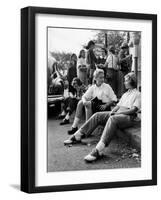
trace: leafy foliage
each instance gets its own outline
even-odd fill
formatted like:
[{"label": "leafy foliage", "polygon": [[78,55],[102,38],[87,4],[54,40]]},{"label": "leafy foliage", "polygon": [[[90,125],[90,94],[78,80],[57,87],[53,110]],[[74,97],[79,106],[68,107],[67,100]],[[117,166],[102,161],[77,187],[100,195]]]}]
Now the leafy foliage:
[{"label": "leafy foliage", "polygon": [[72,53],[58,52],[50,52],[51,56],[55,58],[57,62],[57,66],[58,70],[63,70],[61,71],[65,72],[65,69],[66,71],[69,65],[70,60]]},{"label": "leafy foliage", "polygon": [[58,52],[50,52],[53,57],[59,62],[65,62],[69,61],[72,54],[72,53]]},{"label": "leafy foliage", "polygon": [[[126,36],[127,32],[119,31],[113,31],[101,30],[100,32],[99,30],[95,37],[95,42],[99,43],[103,44],[102,43],[107,45],[107,47],[111,45],[116,46],[114,47],[119,48],[124,40],[125,36]],[[106,40],[107,38],[107,42]]]}]

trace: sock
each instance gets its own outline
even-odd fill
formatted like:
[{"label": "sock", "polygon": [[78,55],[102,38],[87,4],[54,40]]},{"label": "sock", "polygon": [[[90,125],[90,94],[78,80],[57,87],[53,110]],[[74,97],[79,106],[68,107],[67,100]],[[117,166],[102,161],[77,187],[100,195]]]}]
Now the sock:
[{"label": "sock", "polygon": [[104,147],[105,149],[105,144],[101,141],[100,140],[96,146],[96,148],[99,152],[103,151]]},{"label": "sock", "polygon": [[66,114],[64,110],[63,110],[61,114],[62,116]]},{"label": "sock", "polygon": [[68,112],[67,115],[65,117],[66,120],[69,120],[70,117]]},{"label": "sock", "polygon": [[74,133],[74,135],[76,139],[77,140],[81,140],[83,134],[80,132],[80,129]]},{"label": "sock", "polygon": [[79,118],[75,117],[74,120],[72,127],[72,128],[76,128],[77,127],[79,122]]}]

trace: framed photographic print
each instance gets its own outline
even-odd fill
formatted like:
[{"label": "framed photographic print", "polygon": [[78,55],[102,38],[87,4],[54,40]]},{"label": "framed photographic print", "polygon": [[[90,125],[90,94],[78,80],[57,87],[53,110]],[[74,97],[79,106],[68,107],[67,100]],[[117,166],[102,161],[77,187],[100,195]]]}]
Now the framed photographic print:
[{"label": "framed photographic print", "polygon": [[153,185],[157,185],[157,16],[153,14],[144,14],[86,10],[34,7],[21,8],[21,190],[30,193],[109,188]]}]

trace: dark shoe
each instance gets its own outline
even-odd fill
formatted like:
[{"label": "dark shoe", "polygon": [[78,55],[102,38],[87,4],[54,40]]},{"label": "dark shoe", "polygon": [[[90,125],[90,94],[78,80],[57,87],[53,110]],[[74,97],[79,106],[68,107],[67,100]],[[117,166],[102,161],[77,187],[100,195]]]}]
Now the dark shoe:
[{"label": "dark shoe", "polygon": [[98,150],[96,148],[94,149],[93,149],[91,153],[84,157],[84,160],[87,162],[91,162],[95,161],[101,157],[102,157],[102,153],[101,155]]},{"label": "dark shoe", "polygon": [[64,119],[66,115],[60,115],[59,114],[58,119]]},{"label": "dark shoe", "polygon": [[71,123],[68,121],[70,120],[65,119],[61,122],[60,121],[60,125],[63,125]]},{"label": "dark shoe", "polygon": [[68,134],[71,135],[75,133],[78,129],[78,127],[74,128],[72,126],[72,129],[68,131]]},{"label": "dark shoe", "polygon": [[81,140],[76,140],[75,136],[73,135],[72,137],[64,141],[64,145],[68,145],[72,144],[81,143]]}]

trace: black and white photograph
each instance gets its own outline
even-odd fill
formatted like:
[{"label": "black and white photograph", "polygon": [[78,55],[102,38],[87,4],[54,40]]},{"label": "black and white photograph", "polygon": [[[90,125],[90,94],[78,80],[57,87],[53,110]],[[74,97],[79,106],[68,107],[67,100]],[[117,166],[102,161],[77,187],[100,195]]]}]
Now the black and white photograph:
[{"label": "black and white photograph", "polygon": [[21,71],[22,81],[21,98],[22,102],[21,111],[22,116],[21,141],[21,174],[22,190],[26,192],[37,192],[78,190],[123,187],[147,185],[156,185],[157,163],[157,134],[157,109],[156,98],[157,88],[156,37],[156,15],[131,13],[67,9],[34,7],[22,8],[22,41],[21,50],[22,58]]},{"label": "black and white photograph", "polygon": [[127,168],[141,168],[141,70],[142,66],[141,57],[141,49],[142,35],[140,31],[120,30],[94,29],[65,27],[47,27],[47,110],[48,114],[47,123],[47,171],[50,172],[84,170],[97,170]]}]

